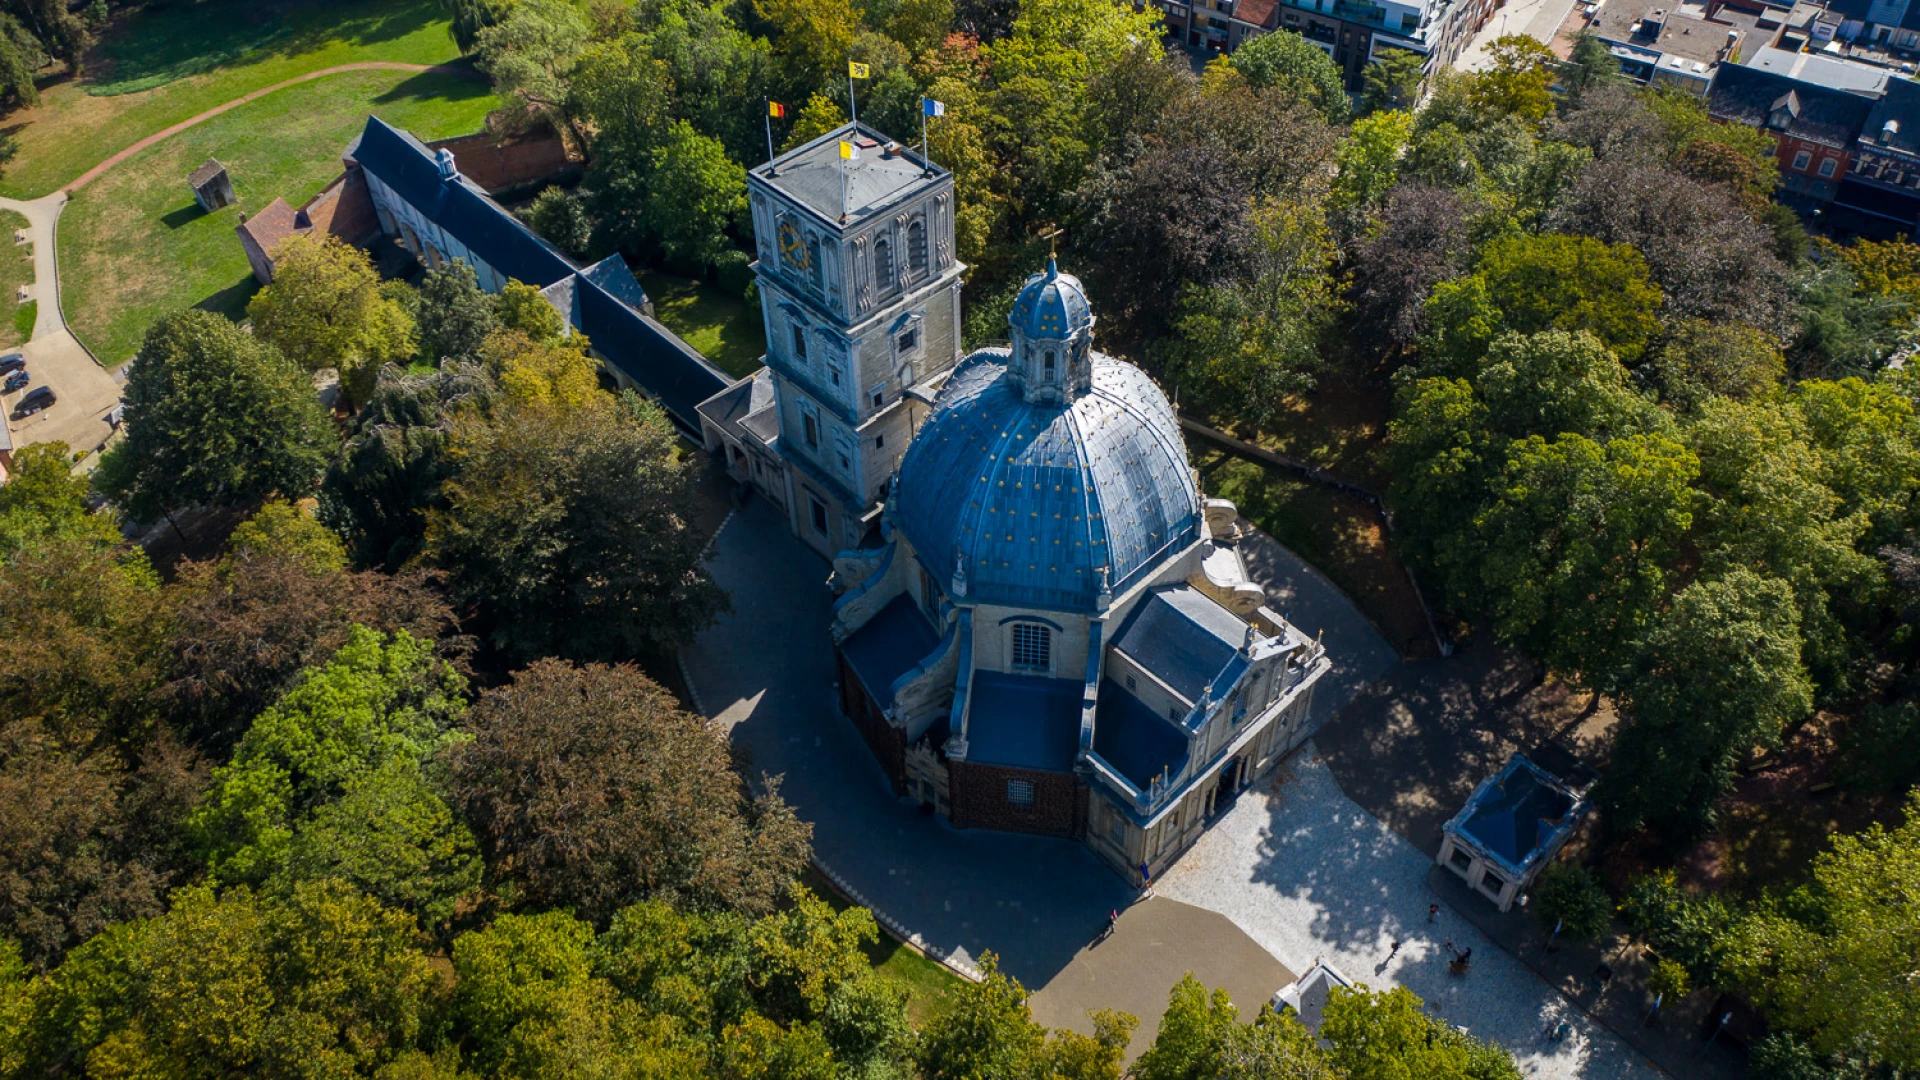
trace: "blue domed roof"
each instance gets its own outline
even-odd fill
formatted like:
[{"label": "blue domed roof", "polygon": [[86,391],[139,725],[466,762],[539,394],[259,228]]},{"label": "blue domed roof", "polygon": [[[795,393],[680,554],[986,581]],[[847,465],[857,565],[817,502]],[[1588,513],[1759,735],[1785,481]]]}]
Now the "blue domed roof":
[{"label": "blue domed roof", "polygon": [[1076,276],[1059,273],[1055,262],[1050,258],[1047,271],[1030,276],[1016,297],[1009,318],[1010,328],[1030,338],[1065,339],[1092,325],[1092,314],[1084,289]]},{"label": "blue domed roof", "polygon": [[893,514],[894,523],[944,590],[951,585],[958,554],[966,556],[967,601],[1077,611],[1097,611],[1102,579],[1114,595],[1200,537],[1200,501],[1176,418],[1166,398],[1146,375],[1131,365],[1094,352],[1090,388],[1066,402],[1029,403],[1008,371],[1006,350],[981,350],[959,364],[901,462]]}]

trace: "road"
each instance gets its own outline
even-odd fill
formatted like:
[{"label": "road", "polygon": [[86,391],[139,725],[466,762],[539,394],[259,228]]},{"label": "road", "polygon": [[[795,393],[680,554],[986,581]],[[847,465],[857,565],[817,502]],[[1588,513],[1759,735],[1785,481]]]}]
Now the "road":
[{"label": "road", "polygon": [[34,260],[34,281],[28,297],[38,302],[34,332],[20,351],[26,356],[33,387],[50,386],[59,397],[52,408],[20,420],[11,420],[11,411],[25,390],[2,397],[15,447],[61,440],[74,451],[99,449],[111,431],[105,418],[121,400],[121,386],[74,337],[64,321],[60,300],[56,250],[57,223],[68,197],[63,191],[25,202],[0,197],[0,208],[22,214],[29,222],[27,233]]}]

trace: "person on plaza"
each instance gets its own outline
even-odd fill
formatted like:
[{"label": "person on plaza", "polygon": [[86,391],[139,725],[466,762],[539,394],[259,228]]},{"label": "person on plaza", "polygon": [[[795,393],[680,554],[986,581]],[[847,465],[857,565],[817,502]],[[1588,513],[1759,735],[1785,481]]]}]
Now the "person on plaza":
[{"label": "person on plaza", "polygon": [[1140,865],[1139,869],[1142,880],[1142,899],[1152,898],[1154,894],[1149,866],[1144,860]]},{"label": "person on plaza", "polygon": [[1110,936],[1117,932],[1117,921],[1118,919],[1117,910],[1111,910],[1109,917],[1109,921],[1107,925],[1107,935]]}]

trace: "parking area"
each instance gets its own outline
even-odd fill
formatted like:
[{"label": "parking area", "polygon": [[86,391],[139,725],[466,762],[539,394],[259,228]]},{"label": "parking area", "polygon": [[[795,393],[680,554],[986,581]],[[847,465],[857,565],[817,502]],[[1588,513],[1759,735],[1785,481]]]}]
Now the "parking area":
[{"label": "parking area", "polygon": [[[16,447],[53,441],[65,442],[72,451],[98,451],[112,431],[106,417],[121,400],[121,385],[90,356],[64,327],[53,334],[36,338],[17,350],[25,354],[32,379],[26,388],[1,396]],[[54,405],[39,413],[16,421],[10,417],[25,393],[40,386],[52,387],[58,398]]]}]

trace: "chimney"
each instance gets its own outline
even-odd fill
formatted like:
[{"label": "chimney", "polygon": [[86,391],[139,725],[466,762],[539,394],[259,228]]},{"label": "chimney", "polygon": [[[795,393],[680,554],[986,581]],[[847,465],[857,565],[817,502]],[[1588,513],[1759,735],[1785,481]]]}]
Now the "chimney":
[{"label": "chimney", "polygon": [[454,155],[449,149],[442,147],[435,152],[435,159],[439,174],[443,180],[452,180],[459,175]]}]

